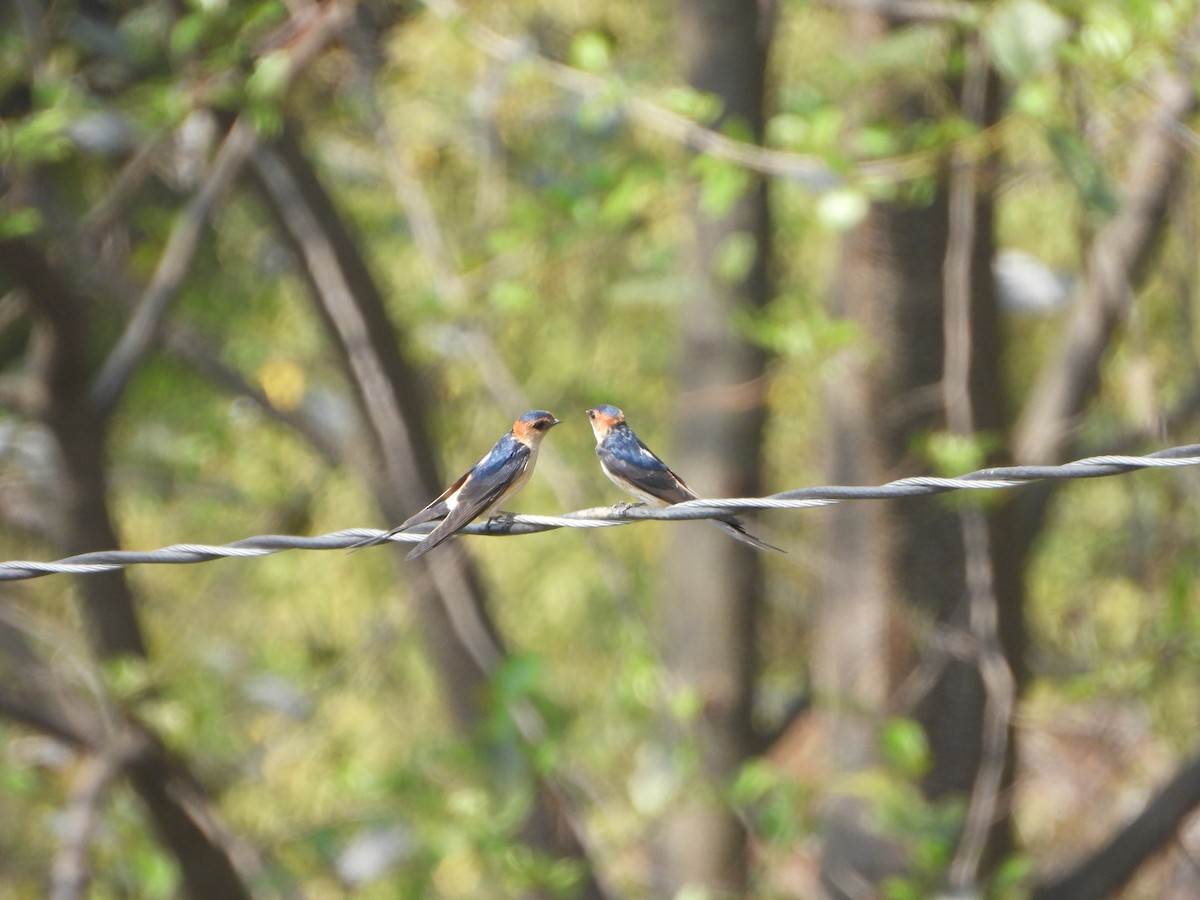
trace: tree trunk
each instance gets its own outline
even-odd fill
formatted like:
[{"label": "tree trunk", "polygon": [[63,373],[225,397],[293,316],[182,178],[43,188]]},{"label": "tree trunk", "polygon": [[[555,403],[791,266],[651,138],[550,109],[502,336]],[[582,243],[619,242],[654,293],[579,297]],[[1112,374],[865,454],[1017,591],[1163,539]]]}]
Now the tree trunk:
[{"label": "tree trunk", "polygon": [[[769,217],[765,182],[756,178],[750,190],[722,215],[711,215],[695,204],[694,290],[683,313],[675,448],[671,462],[700,493],[721,496],[756,496],[760,486],[760,451],[764,424],[765,360],[763,352],[737,335],[732,321],[739,311],[761,307],[769,299]],[[673,683],[694,690],[702,702],[693,737],[700,749],[703,779],[720,786],[736,773],[753,748],[751,713],[755,673],[755,625],[762,587],[759,554],[704,523],[674,526],[668,552],[664,655]],[[719,125],[736,123],[761,140],[768,31],[755,0],[705,0],[680,7],[681,42],[691,86],[722,98],[724,111]],[[672,893],[688,883],[739,894],[746,882],[746,834],[736,815],[704,792],[683,802],[667,819],[660,840],[662,889]],[[716,272],[715,262],[731,240],[752,239],[755,255],[745,274],[730,281]]]},{"label": "tree trunk", "polygon": [[[108,509],[107,468],[107,421],[88,400],[93,372],[90,363],[97,351],[90,345],[87,306],[38,246],[23,240],[4,240],[0,242],[0,266],[23,288],[32,315],[38,324],[33,354],[40,379],[38,398],[40,415],[56,440],[62,472],[55,531],[65,556],[120,546]],[[145,657],[146,649],[132,595],[122,571],[81,576],[76,580],[84,599],[83,610],[93,648],[101,659],[127,655]]]},{"label": "tree trunk", "polygon": [[[941,638],[968,632],[968,594],[961,516],[940,498],[921,498],[886,504],[845,504],[832,510],[828,537],[831,577],[818,616],[813,675],[819,694],[833,698],[837,762],[851,770],[870,763],[876,738],[867,711],[913,716],[924,726],[933,762],[922,786],[930,799],[971,793],[983,755],[985,691],[976,660],[952,653]],[[912,451],[922,437],[947,428],[944,385],[946,291],[942,274],[951,232],[946,175],[941,175],[930,204],[873,203],[866,220],[846,238],[834,302],[838,312],[860,322],[872,353],[853,360],[829,391],[832,483],[880,483],[926,469]],[[990,271],[994,246],[991,187],[987,179],[973,198],[969,269],[970,354],[967,390],[976,432],[1004,440],[1007,424],[1001,361],[1002,337]],[[850,895],[845,886],[860,877],[876,881],[901,863],[863,833],[858,805],[850,800],[835,805],[824,864],[826,884],[837,897]],[[989,522],[994,588],[1004,651],[1020,682],[1024,634],[1020,572],[997,562],[1014,554],[1007,517],[995,516]],[[898,111],[907,124],[927,116],[922,97],[884,88],[878,107]],[[857,19],[860,36],[875,37],[894,24],[870,14]],[[993,123],[997,104],[995,83],[989,83],[980,127]],[[1007,824],[1001,821],[992,831],[991,853],[1006,845]]]},{"label": "tree trunk", "polygon": [[[94,351],[89,340],[87,305],[36,245],[21,240],[0,241],[0,264],[25,290],[32,314],[40,326],[33,354],[41,376],[40,411],[59,447],[63,473],[58,530],[63,550],[70,555],[119,546],[107,503],[107,419],[89,399]],[[121,763],[133,789],[145,805],[160,839],[180,868],[182,889],[192,898],[228,897],[232,900],[250,896],[225,846],[205,828],[206,807],[199,787],[182,762],[173,759],[150,730],[137,725],[142,753]],[[89,636],[96,655],[105,660],[127,655],[145,657],[146,649],[136,611],[135,600],[122,571],[78,576]],[[21,673],[6,680],[14,689],[21,679],[46,684],[50,678],[26,653]],[[20,715],[10,703],[0,703],[7,715]],[[35,715],[55,716],[48,703],[46,710],[29,710]],[[98,737],[108,737],[99,724],[89,730]],[[102,743],[97,752],[118,752]],[[187,785],[187,797],[181,796],[181,785]]]}]

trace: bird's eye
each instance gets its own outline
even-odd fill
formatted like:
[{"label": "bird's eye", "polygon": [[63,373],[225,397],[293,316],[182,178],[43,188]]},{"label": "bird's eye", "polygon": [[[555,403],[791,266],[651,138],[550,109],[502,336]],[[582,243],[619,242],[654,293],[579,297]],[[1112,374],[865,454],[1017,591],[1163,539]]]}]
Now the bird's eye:
[{"label": "bird's eye", "polygon": [[544,420],[540,420],[535,422],[533,426],[536,430],[542,431],[546,428],[548,423]]}]

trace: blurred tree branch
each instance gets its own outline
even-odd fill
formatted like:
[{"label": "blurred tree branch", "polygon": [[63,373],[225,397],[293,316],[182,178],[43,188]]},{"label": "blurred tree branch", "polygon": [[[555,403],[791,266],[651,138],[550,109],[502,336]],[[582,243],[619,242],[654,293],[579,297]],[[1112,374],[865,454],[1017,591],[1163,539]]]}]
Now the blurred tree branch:
[{"label": "blurred tree branch", "polygon": [[218,387],[234,395],[247,398],[270,419],[294,431],[317,452],[328,465],[337,465],[345,461],[349,452],[321,421],[302,409],[283,409],[274,403],[260,387],[248,380],[238,371],[220,360],[218,351],[206,335],[176,318],[166,320],[162,328],[162,341],[167,350]]},{"label": "blurred tree branch", "polygon": [[[751,718],[759,671],[757,629],[763,601],[763,569],[759,554],[713,530],[680,528],[671,533],[662,586],[664,659],[668,680],[696,695],[699,711],[683,728],[665,724],[667,746],[698,755],[689,788],[664,818],[660,831],[659,891],[670,896],[695,884],[712,893],[738,895],[747,889],[749,870],[746,826],[729,805],[716,799],[749,759],[758,737]],[[726,495],[758,493],[763,477],[762,449],[766,423],[767,354],[729,323],[764,308],[773,295],[773,233],[767,181],[755,175],[719,210],[704,204],[700,184],[690,184],[691,245],[687,264],[692,286],[678,312],[679,343],[672,414],[675,443],[671,461],[693,483]],[[715,127],[735,127],[762,143],[767,113],[767,59],[774,34],[769,14],[754,0],[706,0],[680,6],[677,37],[689,86],[720,99],[722,114]],[[746,247],[745,262],[734,274],[720,269],[721,254],[738,241]],[[711,132],[700,128],[684,141],[694,150],[707,152]]]},{"label": "blurred tree branch", "polygon": [[[615,90],[618,85],[613,75],[597,75],[552,59],[538,52],[534,40],[527,36],[516,38],[501,34],[471,18],[456,0],[425,0],[425,5],[441,19],[461,25],[464,36],[486,54],[499,61],[533,60],[553,85],[581,97],[604,96],[616,103],[635,124],[673,140],[693,151],[742,166],[752,171],[793,181],[815,191],[828,190],[843,184],[845,179],[831,170],[824,160],[815,157],[781,151],[733,138],[651,101]],[[859,162],[854,173],[858,176],[891,180],[902,180],[928,173],[931,159],[915,158]]]},{"label": "blurred tree branch", "polygon": [[[237,176],[257,143],[256,128],[244,113],[233,122],[198,191],[177,218],[154,272],[121,336],[97,374],[91,390],[91,400],[103,417],[109,415],[129,378],[156,339],[163,316],[180,289],[190,267],[204,228],[214,208]],[[301,16],[291,18],[279,31],[280,39],[286,37],[285,69],[280,76],[280,95],[335,38],[352,14],[354,3],[334,0],[321,6],[309,7]]]},{"label": "blurred tree branch", "polygon": [[[460,268],[451,241],[436,212],[430,193],[409,159],[400,134],[390,125],[375,84],[383,62],[376,43],[366,28],[349,28],[348,38],[356,50],[361,86],[375,140],[381,149],[384,171],[412,231],[413,239],[444,308],[454,317],[460,340],[467,345],[465,354],[481,374],[480,382],[502,410],[525,410],[536,406],[521,387],[490,335],[472,319],[472,304],[488,287],[487,282],[469,282]],[[566,506],[575,507],[583,504],[584,493],[579,481],[556,447],[547,443],[539,452],[539,468],[549,476],[543,479]],[[624,595],[619,567],[609,553],[605,563],[600,568],[614,596]]]},{"label": "blurred tree branch", "polygon": [[954,0],[818,0],[823,6],[850,11],[874,13],[902,21],[954,22],[960,24],[973,24],[979,19],[979,12],[975,5],[969,2],[954,2]]},{"label": "blurred tree branch", "polygon": [[[349,229],[303,151],[294,124],[276,140],[253,155],[253,170],[260,195],[301,263],[301,270],[330,334],[334,337],[370,428],[373,455],[382,462],[378,470],[363,473],[379,487],[375,492],[388,520],[397,520],[441,491],[425,426],[425,389],[402,352],[380,292]],[[506,653],[497,628],[486,609],[483,588],[464,548],[450,543],[444,552],[405,566],[430,652],[460,728],[471,734],[483,721],[487,685]],[[530,845],[558,856],[575,857],[587,864],[581,897],[602,899],[606,894],[588,857],[581,824],[563,800],[565,794],[548,779],[536,779],[535,802],[525,830]],[[532,707],[513,711],[532,740],[543,730]]]},{"label": "blurred tree branch", "polygon": [[60,845],[52,866],[49,893],[50,900],[74,900],[86,897],[91,878],[88,856],[89,848],[100,821],[100,810],[110,786],[120,774],[120,764],[113,756],[91,755],[84,759],[74,777],[69,799],[60,828]]},{"label": "blurred tree branch", "polygon": [[[88,392],[91,381],[90,311],[88,306],[39,247],[24,239],[0,240],[0,264],[22,287],[32,316],[40,325],[33,355],[40,373],[39,413],[55,437],[64,471],[56,531],[62,551],[67,555],[120,546],[109,511],[106,450],[107,418],[92,402]],[[94,648],[103,657],[127,655],[145,657],[146,649],[132,594],[122,572],[112,572],[78,582]]]},{"label": "blurred tree branch", "polygon": [[1136,286],[1142,278],[1165,223],[1170,199],[1175,192],[1189,153],[1178,137],[1176,128],[1198,108],[1189,65],[1178,72],[1160,74],[1156,87],[1157,105],[1142,127],[1131,130],[1136,136],[1123,176],[1119,211],[1096,235],[1087,253],[1084,273],[1072,299],[1070,317],[1059,350],[1043,367],[1014,429],[1013,458],[1017,464],[1048,463],[1063,459],[1072,446],[1081,413],[1098,389],[1100,364],[1134,303]]},{"label": "blurred tree branch", "polygon": [[[257,138],[247,119],[236,121],[197,194],[178,217],[152,277],[122,336],[102,367],[95,368],[94,310],[71,279],[71,242],[49,233],[41,235],[52,249],[25,238],[0,239],[0,265],[20,288],[36,327],[29,354],[40,379],[33,406],[55,438],[63,470],[57,539],[67,554],[120,546],[109,509],[107,443],[110,420],[130,377],[158,334],[164,313],[188,274],[206,220],[252,150]],[[17,631],[4,624],[2,665],[8,670],[0,696],[0,712],[17,721],[48,732],[67,743],[93,753],[102,763],[75,796],[72,833],[66,836],[57,858],[51,887],[57,896],[70,896],[84,889],[89,821],[111,776],[120,769],[144,804],[154,829],[180,869],[184,891],[193,898],[249,898],[249,892],[234,863],[230,840],[223,836],[196,781],[151,730],[129,715],[113,709],[102,715],[78,698],[26,646]],[[148,655],[133,596],[123,573],[109,571],[80,582],[91,643],[101,658]],[[328,3],[305,31],[293,34],[286,82],[299,72],[328,42],[351,9],[346,3]],[[156,142],[152,141],[135,154],[88,224],[102,227],[113,220],[147,173]],[[35,165],[20,175],[33,185],[50,175]]]},{"label": "blurred tree branch", "polygon": [[[1192,81],[1200,19],[1196,19],[1181,43],[1179,70],[1158,74],[1155,106],[1143,126],[1133,130],[1133,143],[1122,177],[1113,180],[1122,186],[1118,211],[1095,235],[1087,252],[1084,272],[1074,291],[1070,316],[1058,352],[1046,359],[1014,427],[1010,456],[1016,464],[1049,463],[1063,460],[1075,449],[1083,413],[1100,388],[1100,366],[1133,307],[1139,287],[1149,273],[1149,262],[1167,224],[1171,198],[1178,192],[1188,158],[1188,143],[1179,137],[1180,123],[1197,110],[1197,93]],[[1056,485],[1035,485],[1007,503],[1003,513],[1010,520],[1013,539],[1003,564],[1023,572],[1036,539],[1045,526],[1051,502],[1057,494]],[[1185,398],[1178,411],[1186,413],[1189,405]]]},{"label": "blurred tree branch", "polygon": [[[93,804],[111,779],[108,766],[124,774],[145,806],[161,840],[179,865],[185,892],[194,900],[211,900],[216,897],[246,900],[251,896],[234,863],[230,843],[217,824],[199,786],[182,765],[146,727],[118,709],[99,710],[38,656],[19,629],[5,617],[0,622],[0,714],[50,735],[78,750],[90,753],[103,761],[92,786],[82,785],[83,794],[77,802]],[[82,860],[89,829],[77,822],[80,827],[62,848],[62,863],[54,885],[64,891],[77,882]]]},{"label": "blurred tree branch", "polygon": [[[958,511],[962,534],[967,611],[966,624],[984,693],[978,766],[960,839],[947,878],[952,893],[965,894],[979,891],[980,868],[998,825],[1001,831],[1010,811],[1001,806],[1001,795],[1012,770],[1011,721],[1018,687],[1000,635],[1001,614],[993,569],[992,539],[984,512],[978,507],[968,505]],[[995,158],[980,162],[962,153],[952,155],[947,187],[948,226],[943,275],[945,299],[944,325],[945,339],[942,384],[947,426],[952,433],[968,440],[977,440],[972,384],[974,342],[972,329],[976,210],[982,183],[995,171]],[[996,107],[988,102],[990,89],[995,91],[995,77],[981,38],[965,41],[961,107],[963,116],[977,128],[985,128]]]},{"label": "blurred tree branch", "polygon": [[1113,835],[1111,839],[1066,872],[1037,884],[1032,894],[1032,900],[1098,900],[1115,895],[1151,857],[1163,850],[1177,833],[1187,817],[1200,807],[1200,756],[1194,756],[1184,763],[1135,818]]},{"label": "blurred tree branch", "polygon": [[109,416],[133,373],[157,338],[162,320],[189,272],[205,226],[215,206],[235,179],[254,147],[257,139],[252,124],[240,117],[230,129],[199,190],[178,216],[163,250],[154,273],[127,322],[123,333],[95,377],[89,399],[102,417]]},{"label": "blurred tree branch", "polygon": [[[832,697],[829,741],[839,748],[838,770],[857,772],[878,760],[877,730],[861,711],[912,716],[922,725],[929,744],[930,764],[919,780],[931,804],[956,796],[973,798],[970,821],[960,838],[951,878],[970,885],[1008,843],[1008,821],[999,799],[1012,766],[1007,713],[1021,676],[1024,642],[1022,585],[1017,571],[1003,565],[1010,544],[1008,528],[999,517],[917,499],[867,508],[833,510],[827,541],[831,557],[857,563],[837,566],[821,599],[814,641],[813,672],[818,691]],[[931,467],[917,449],[930,437],[946,430],[979,449],[978,434],[1003,442],[1008,425],[1003,359],[1004,341],[991,273],[995,242],[995,125],[1001,114],[1000,81],[981,61],[982,49],[969,34],[952,44],[966,48],[966,73],[951,65],[918,81],[882,81],[873,89],[866,117],[885,116],[899,129],[918,128],[947,114],[933,98],[943,93],[962,98],[954,112],[970,122],[972,137],[951,145],[929,194],[916,203],[904,197],[877,200],[844,240],[831,305],[860,323],[871,351],[851,350],[827,390],[828,450],[834,483],[876,482]],[[850,897],[863,880],[874,884],[909,867],[893,836],[881,833],[860,798],[845,795],[829,803],[821,880],[835,897]],[[900,22],[873,6],[851,18],[857,43],[870,46],[894,36]],[[951,641],[965,652],[945,652]]]}]

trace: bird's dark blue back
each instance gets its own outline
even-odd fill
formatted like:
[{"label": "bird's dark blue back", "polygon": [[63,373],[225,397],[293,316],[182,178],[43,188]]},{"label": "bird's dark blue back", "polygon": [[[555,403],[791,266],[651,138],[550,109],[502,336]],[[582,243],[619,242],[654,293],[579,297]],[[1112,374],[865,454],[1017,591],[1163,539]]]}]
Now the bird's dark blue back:
[{"label": "bird's dark blue back", "polygon": [[610,430],[603,440],[603,448],[620,461],[635,465],[641,469],[659,472],[669,471],[669,467],[647,447],[629,427],[618,427]]}]

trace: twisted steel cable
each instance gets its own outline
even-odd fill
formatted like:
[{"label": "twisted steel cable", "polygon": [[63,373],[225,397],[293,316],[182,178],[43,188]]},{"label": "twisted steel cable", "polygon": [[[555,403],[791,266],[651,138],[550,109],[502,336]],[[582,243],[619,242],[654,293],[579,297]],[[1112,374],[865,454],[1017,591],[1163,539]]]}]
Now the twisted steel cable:
[{"label": "twisted steel cable", "polygon": [[[646,520],[690,520],[715,518],[729,513],[765,509],[799,509],[825,506],[851,500],[896,499],[961,490],[992,490],[1016,487],[1044,480],[1108,477],[1151,468],[1167,468],[1200,465],[1200,443],[1164,449],[1144,456],[1107,455],[1089,457],[1060,465],[995,467],[980,470],[956,477],[914,476],[875,486],[823,486],[795,489],[760,498],[724,498],[691,500],[664,508],[625,505],[584,509],[556,516],[526,515],[505,515],[468,525],[463,534],[502,536],[536,533],[559,528],[589,528],[618,526]],[[347,549],[367,538],[378,537],[385,532],[375,529],[353,528],[318,536],[266,535],[247,538],[223,545],[178,544],[151,551],[106,550],[86,553],[52,562],[22,561],[0,562],[0,581],[23,580],[53,574],[94,574],[137,564],[181,564],[205,562],[221,558],[258,557],[289,550],[318,550]],[[392,537],[397,542],[419,542],[433,526],[433,522]]]}]

